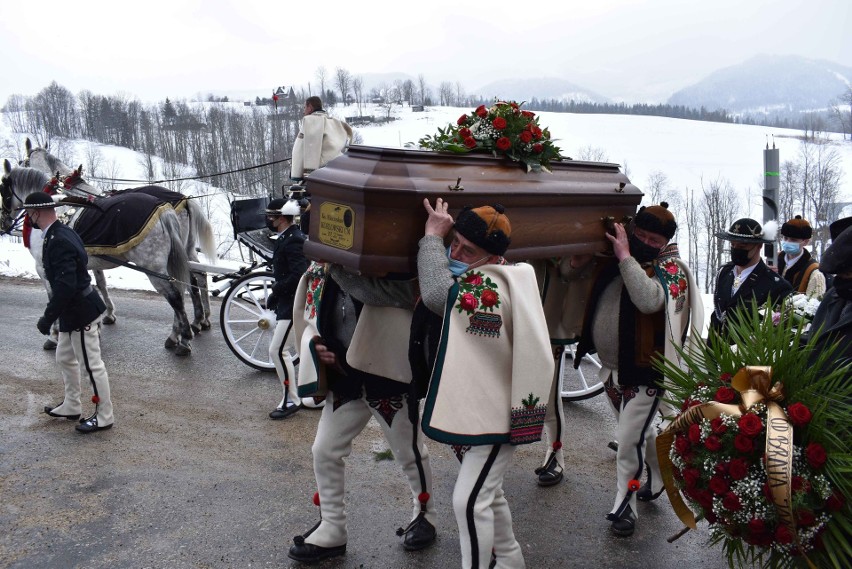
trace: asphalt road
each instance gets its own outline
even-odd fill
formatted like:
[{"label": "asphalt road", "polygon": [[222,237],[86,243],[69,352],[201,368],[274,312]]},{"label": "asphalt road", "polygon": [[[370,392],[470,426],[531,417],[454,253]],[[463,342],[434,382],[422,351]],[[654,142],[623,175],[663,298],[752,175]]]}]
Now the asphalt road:
[{"label": "asphalt road", "polygon": [[[45,352],[35,324],[46,300],[43,288],[34,282],[0,278],[0,514],[0,568],[200,568],[297,567],[285,556],[293,536],[312,527],[319,515],[310,501],[315,489],[310,449],[320,412],[305,410],[280,423],[266,418],[281,396],[276,377],[244,366],[228,349],[217,326],[193,340],[193,355],[179,359],[162,347],[171,318],[165,302],[153,293],[114,291],[119,323],[103,329],[101,344],[112,386],[116,420],[114,429],[85,436],[74,432],[74,423],[42,414],[43,406],[61,402],[62,386],[52,352]],[[530,569],[572,567],[721,568],[726,566],[720,547],[708,547],[706,525],[669,545],[665,539],[682,528],[665,498],[640,506],[636,534],[628,539],[611,536],[605,516],[612,504],[614,480],[614,453],[606,447],[615,424],[602,396],[591,400],[566,405],[566,421],[571,435],[566,445],[568,463],[564,482],[552,488],[538,488],[533,472],[545,453],[541,443],[519,448],[504,482],[517,536]],[[458,539],[450,501],[458,465],[447,446],[430,444],[439,514],[438,541],[431,549],[415,553],[404,552],[394,531],[407,523],[411,512],[409,491],[399,468],[391,461],[376,461],[376,454],[387,448],[378,425],[372,423],[357,439],[347,467],[349,538],[347,556],[316,565],[322,568],[447,568],[460,566]],[[211,302],[218,321],[219,300]]]}]

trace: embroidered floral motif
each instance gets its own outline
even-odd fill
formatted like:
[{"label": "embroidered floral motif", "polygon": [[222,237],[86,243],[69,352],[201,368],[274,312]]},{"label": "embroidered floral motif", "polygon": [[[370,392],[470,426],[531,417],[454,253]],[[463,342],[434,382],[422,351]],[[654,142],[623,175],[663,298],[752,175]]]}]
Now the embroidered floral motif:
[{"label": "embroidered floral motif", "polygon": [[366,399],[370,407],[374,408],[378,412],[390,428],[396,413],[403,407],[403,399],[402,395],[396,395],[386,398],[368,398]]},{"label": "embroidered floral motif", "polygon": [[464,311],[472,315],[478,308],[481,311],[493,312],[495,308],[499,308],[501,302],[499,294],[497,291],[497,286],[490,278],[485,276],[482,272],[476,271],[469,271],[459,282],[459,290],[458,301],[455,308],[460,312]]},{"label": "embroidered floral motif", "polygon": [[348,402],[360,399],[360,396],[353,397],[345,396],[339,394],[333,391],[333,411],[335,411]]},{"label": "embroidered floral motif", "polygon": [[667,290],[672,300],[677,300],[685,296],[688,287],[685,273],[672,258],[663,262],[657,269],[657,273]]},{"label": "embroidered floral motif", "polygon": [[325,270],[322,264],[312,262],[307,271],[306,275],[308,282],[306,294],[305,315],[306,319],[315,319],[316,317],[325,282]]}]

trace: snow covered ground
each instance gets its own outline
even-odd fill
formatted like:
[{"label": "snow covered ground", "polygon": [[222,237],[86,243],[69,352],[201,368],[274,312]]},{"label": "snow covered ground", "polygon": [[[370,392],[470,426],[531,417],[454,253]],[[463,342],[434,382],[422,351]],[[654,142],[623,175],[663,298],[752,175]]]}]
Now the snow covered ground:
[{"label": "snow covered ground", "polygon": [[[763,178],[763,150],[773,135],[782,161],[795,159],[799,150],[799,131],[764,127],[692,121],[655,117],[616,115],[585,115],[558,113],[540,113],[540,125],[548,127],[565,155],[576,156],[586,148],[600,149],[604,154],[603,159],[625,165],[631,181],[641,189],[647,185],[648,179],[655,171],[665,173],[671,191],[682,193],[687,189],[699,189],[702,179],[708,181],[720,178],[728,181],[741,194],[742,214],[757,218],[762,217],[760,184]],[[356,128],[364,144],[374,146],[401,147],[456,121],[460,115],[471,112],[470,108],[430,107],[424,112],[413,112],[405,106],[395,113],[396,121],[381,125]],[[33,260],[17,238],[0,237],[0,275],[37,278]],[[137,154],[129,149],[102,145],[100,151],[105,161],[115,161],[119,167],[118,178],[141,179],[144,175]],[[145,275],[125,268],[119,268],[106,272],[110,286],[131,289],[153,290]],[[845,174],[843,184],[845,201],[852,201],[852,143],[840,141],[839,134],[836,138]],[[209,208],[217,233],[227,236],[229,224],[227,199],[223,193]],[[23,148],[24,135],[11,132],[5,122],[0,121],[0,141],[10,141],[3,148]],[[84,163],[88,141],[71,141],[76,163]],[[197,194],[209,194],[217,190],[205,184],[196,184],[192,191]],[[332,109],[332,115],[352,115],[356,111],[351,107]],[[379,109],[368,109],[365,114],[382,115]],[[1,156],[15,162],[19,156]]]}]

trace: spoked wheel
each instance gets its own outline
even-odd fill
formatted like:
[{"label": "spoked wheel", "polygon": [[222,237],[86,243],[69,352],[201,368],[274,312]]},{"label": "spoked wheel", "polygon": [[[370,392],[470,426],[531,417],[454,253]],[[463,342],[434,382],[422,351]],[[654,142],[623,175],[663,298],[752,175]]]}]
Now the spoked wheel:
[{"label": "spoked wheel", "polygon": [[598,379],[597,372],[602,368],[599,362],[593,355],[586,355],[578,369],[574,369],[573,362],[576,355],[576,348],[574,344],[566,345],[560,357],[558,365],[560,366],[562,383],[561,394],[563,401],[578,401],[588,399],[596,396],[603,392],[605,386]]},{"label": "spoked wheel", "polygon": [[274,283],[274,278],[270,272],[249,273],[232,283],[222,302],[220,316],[220,324],[227,345],[238,358],[249,366],[265,371],[274,371],[274,366],[269,355],[269,348],[276,325],[276,313],[265,308],[267,299]]}]

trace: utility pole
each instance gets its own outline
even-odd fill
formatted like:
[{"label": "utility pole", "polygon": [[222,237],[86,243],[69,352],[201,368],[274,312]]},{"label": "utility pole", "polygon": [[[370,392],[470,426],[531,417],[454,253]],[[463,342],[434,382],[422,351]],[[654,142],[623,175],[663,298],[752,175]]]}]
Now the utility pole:
[{"label": "utility pole", "polygon": [[[778,204],[780,180],[780,162],[779,151],[775,146],[773,134],[772,148],[770,149],[768,140],[763,154],[765,182],[763,192],[763,222],[764,226],[769,221],[774,220],[778,221]],[[770,243],[765,245],[764,250],[764,256],[769,266],[775,266],[776,262],[775,249],[775,243]]]},{"label": "utility pole", "polygon": [[276,172],[275,157],[276,124],[278,117],[278,96],[274,90],[273,91],[272,97],[274,113],[273,119],[271,122],[271,151],[272,155],[270,160],[272,171],[272,189],[269,195],[274,198],[276,189],[278,188]]}]

